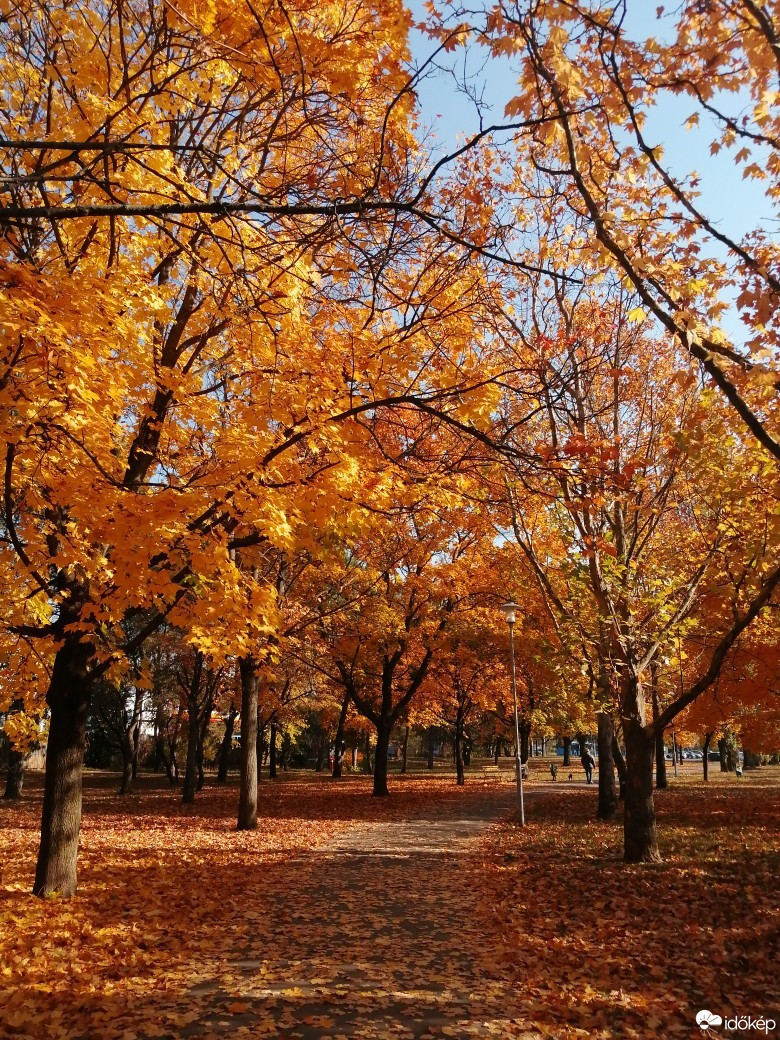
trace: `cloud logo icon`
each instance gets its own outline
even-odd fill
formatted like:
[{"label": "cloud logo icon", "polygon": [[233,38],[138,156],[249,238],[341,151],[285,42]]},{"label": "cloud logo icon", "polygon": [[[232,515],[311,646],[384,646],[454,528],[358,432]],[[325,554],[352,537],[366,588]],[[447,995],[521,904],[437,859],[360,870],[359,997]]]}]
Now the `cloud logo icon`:
[{"label": "cloud logo icon", "polygon": [[721,1016],[714,1014],[707,1010],[701,1010],[696,1016],[696,1022],[705,1033],[710,1027],[722,1025],[723,1020]]}]

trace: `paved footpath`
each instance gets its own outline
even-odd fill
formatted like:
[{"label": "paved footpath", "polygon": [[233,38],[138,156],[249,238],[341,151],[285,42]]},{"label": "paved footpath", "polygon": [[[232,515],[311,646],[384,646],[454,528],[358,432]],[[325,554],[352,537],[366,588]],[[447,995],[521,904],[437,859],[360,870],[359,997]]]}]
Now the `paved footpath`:
[{"label": "paved footpath", "polygon": [[300,1040],[359,1038],[503,1037],[532,1038],[538,1034],[525,1031],[497,960],[495,946],[477,888],[490,825],[513,808],[513,788],[501,786],[453,803],[433,805],[408,820],[356,824],[310,855],[298,857],[264,893],[262,921],[258,920],[257,950],[250,943],[222,964],[212,983],[204,982],[189,992],[197,1018],[185,1031],[185,1036],[245,1038],[270,1036]]}]

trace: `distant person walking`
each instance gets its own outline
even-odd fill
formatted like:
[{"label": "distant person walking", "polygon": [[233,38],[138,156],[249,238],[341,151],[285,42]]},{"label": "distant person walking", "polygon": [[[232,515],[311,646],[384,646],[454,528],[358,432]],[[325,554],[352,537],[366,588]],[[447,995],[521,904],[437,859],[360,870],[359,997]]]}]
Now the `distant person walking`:
[{"label": "distant person walking", "polygon": [[593,780],[593,772],[595,768],[595,760],[591,752],[586,748],[583,753],[581,761],[585,772],[587,784],[592,784]]}]

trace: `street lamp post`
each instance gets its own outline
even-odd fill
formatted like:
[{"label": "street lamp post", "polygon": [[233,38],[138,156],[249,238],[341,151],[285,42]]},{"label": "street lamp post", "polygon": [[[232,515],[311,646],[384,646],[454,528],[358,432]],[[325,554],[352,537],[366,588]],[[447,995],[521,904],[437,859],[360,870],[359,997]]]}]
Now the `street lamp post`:
[{"label": "street lamp post", "polygon": [[514,642],[514,629],[516,617],[516,611],[520,609],[519,605],[513,602],[503,603],[501,608],[509,627],[510,637],[511,681],[513,698],[516,736],[516,768],[518,803],[520,825],[525,827],[524,802],[523,793],[521,749],[515,663]]}]

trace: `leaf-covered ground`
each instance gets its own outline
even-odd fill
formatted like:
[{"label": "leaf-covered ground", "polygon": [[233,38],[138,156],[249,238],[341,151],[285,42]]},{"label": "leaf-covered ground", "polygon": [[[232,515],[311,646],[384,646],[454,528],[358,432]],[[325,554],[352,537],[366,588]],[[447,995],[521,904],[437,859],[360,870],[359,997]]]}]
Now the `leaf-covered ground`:
[{"label": "leaf-covered ground", "polygon": [[[553,790],[550,784],[531,807],[531,824],[523,832],[512,822],[500,828],[500,853],[489,865],[490,882],[505,925],[500,934],[507,982],[524,989],[523,1016],[543,1035],[557,1037],[627,1037],[702,1036],[693,1020],[702,1008],[722,1016],[770,1016],[780,1023],[780,842],[780,771],[766,768],[738,780],[716,775],[708,787],[687,775],[684,782],[656,795],[663,863],[655,866],[627,866],[621,863],[621,825],[592,823],[592,798],[586,790]],[[727,1035],[711,1028],[710,1036]]]},{"label": "leaf-covered ground", "polygon": [[763,770],[760,778],[703,787],[683,784],[659,798],[666,863],[656,868],[626,868],[618,863],[620,828],[591,823],[594,789],[538,783],[529,790],[529,826],[522,832],[509,821],[490,826],[512,803],[511,783],[474,781],[461,791],[448,779],[394,781],[391,800],[371,800],[366,780],[303,780],[261,785],[261,828],[251,835],[234,832],[235,788],[205,790],[194,807],[181,807],[168,790],[155,786],[128,800],[114,796],[114,777],[90,777],[86,793],[79,894],[72,902],[38,901],[28,895],[37,836],[39,792],[0,812],[2,858],[0,890],[0,1036],[105,1040],[163,1037],[300,1038],[622,1036],[700,1035],[693,1022],[697,1010],[759,1014],[780,1006],[774,977],[778,940],[778,778]]}]

